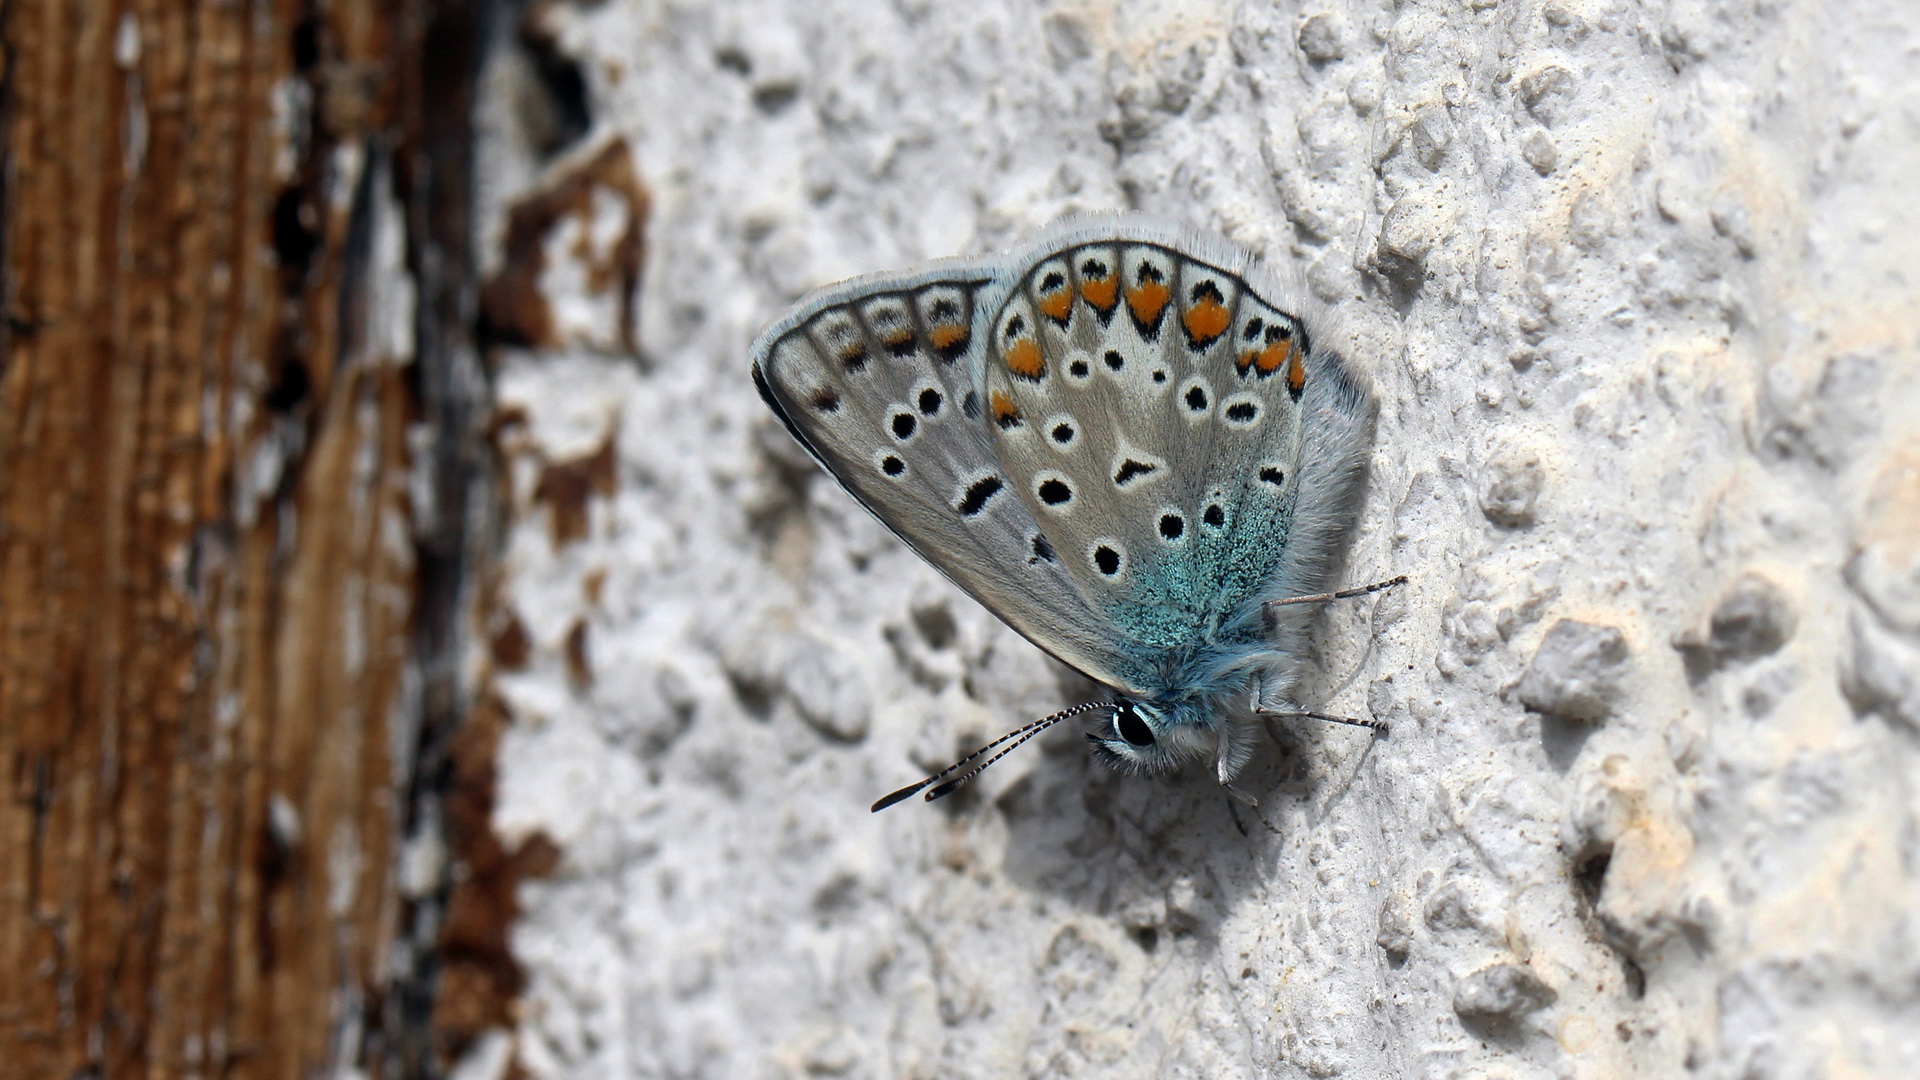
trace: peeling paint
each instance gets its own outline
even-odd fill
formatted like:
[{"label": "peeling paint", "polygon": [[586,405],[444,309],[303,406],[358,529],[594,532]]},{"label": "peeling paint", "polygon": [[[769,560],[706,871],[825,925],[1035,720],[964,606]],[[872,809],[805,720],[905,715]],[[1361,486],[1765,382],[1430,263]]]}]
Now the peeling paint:
[{"label": "peeling paint", "polygon": [[[553,168],[538,190],[518,200],[507,210],[502,264],[481,292],[482,326],[491,339],[503,344],[546,347],[577,345],[634,353],[637,349],[635,306],[646,252],[644,235],[651,203],[625,139],[614,139]],[[601,297],[610,305],[604,317],[595,317],[598,305],[582,303]],[[556,311],[555,282],[568,287]]]}]

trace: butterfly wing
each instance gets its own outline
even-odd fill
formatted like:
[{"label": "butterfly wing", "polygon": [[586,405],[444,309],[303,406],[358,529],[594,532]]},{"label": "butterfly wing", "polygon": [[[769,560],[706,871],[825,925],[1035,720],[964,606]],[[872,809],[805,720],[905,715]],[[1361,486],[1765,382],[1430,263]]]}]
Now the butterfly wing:
[{"label": "butterfly wing", "polygon": [[1011,279],[978,359],[1002,468],[1080,592],[1125,643],[1117,666],[1136,682],[1151,682],[1160,655],[1208,642],[1251,641],[1265,630],[1258,603],[1280,592],[1323,588],[1363,479],[1375,407],[1363,381],[1333,352],[1315,348],[1301,305],[1245,253],[1225,242],[1126,216],[1070,226],[1036,242]]},{"label": "butterfly wing", "polygon": [[887,273],[854,280],[813,294],[763,333],[752,349],[754,378],[761,394],[793,435],[850,493],[921,556],[1030,641],[1091,678],[1124,691],[1141,692],[1119,672],[1111,626],[1089,606],[1004,473],[976,384],[981,347],[1005,279],[997,260],[947,260],[909,278]]}]

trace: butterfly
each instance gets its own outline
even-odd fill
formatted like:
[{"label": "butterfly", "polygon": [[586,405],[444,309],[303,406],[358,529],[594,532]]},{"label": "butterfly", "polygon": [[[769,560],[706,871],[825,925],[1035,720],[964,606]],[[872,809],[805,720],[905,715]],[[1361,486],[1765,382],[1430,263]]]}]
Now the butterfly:
[{"label": "butterfly", "polygon": [[1011,732],[945,770],[876,802],[876,812],[921,790],[938,799],[1051,724],[1095,710],[1106,714],[1090,738],[1099,756],[1124,769],[1154,773],[1210,757],[1226,789],[1245,766],[1264,717],[1307,714],[1289,705],[1299,683],[1312,608],[1305,603],[1374,591],[1405,579],[1332,594],[1326,591],[1359,511],[1378,406],[1366,378],[1331,346],[1325,316],[1276,272],[1230,241],[1136,213],[1068,218],[1006,255],[939,260],[910,271],[863,276],[813,292],[766,329],[751,348],[757,390],[794,438],[856,499],[923,558],[1033,644],[1114,692],[1111,700],[1083,703]]}]

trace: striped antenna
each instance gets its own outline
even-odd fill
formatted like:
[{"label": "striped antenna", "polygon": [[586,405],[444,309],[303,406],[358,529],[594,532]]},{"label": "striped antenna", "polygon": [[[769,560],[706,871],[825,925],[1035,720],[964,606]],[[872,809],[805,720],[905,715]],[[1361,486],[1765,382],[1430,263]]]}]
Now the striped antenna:
[{"label": "striped antenna", "polygon": [[[1086,702],[1035,721],[1008,733],[965,756],[946,768],[916,783],[893,792],[876,801],[870,810],[876,813],[902,801],[931,786],[924,798],[930,802],[948,795],[1013,750],[1056,723],[1095,709],[1115,708],[1112,702]],[[965,769],[972,761],[1000,748],[982,763],[970,769]],[[943,782],[943,778],[964,769],[960,775]]]}]

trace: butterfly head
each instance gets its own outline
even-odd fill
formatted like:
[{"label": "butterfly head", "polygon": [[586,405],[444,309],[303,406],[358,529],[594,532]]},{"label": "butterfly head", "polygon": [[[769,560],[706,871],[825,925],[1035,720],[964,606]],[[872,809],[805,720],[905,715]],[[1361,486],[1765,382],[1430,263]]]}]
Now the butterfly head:
[{"label": "butterfly head", "polygon": [[1207,723],[1207,710],[1200,701],[1165,704],[1121,695],[1113,702],[1108,722],[1086,735],[1100,756],[1114,766],[1130,772],[1164,773],[1205,751],[1211,725]]}]

